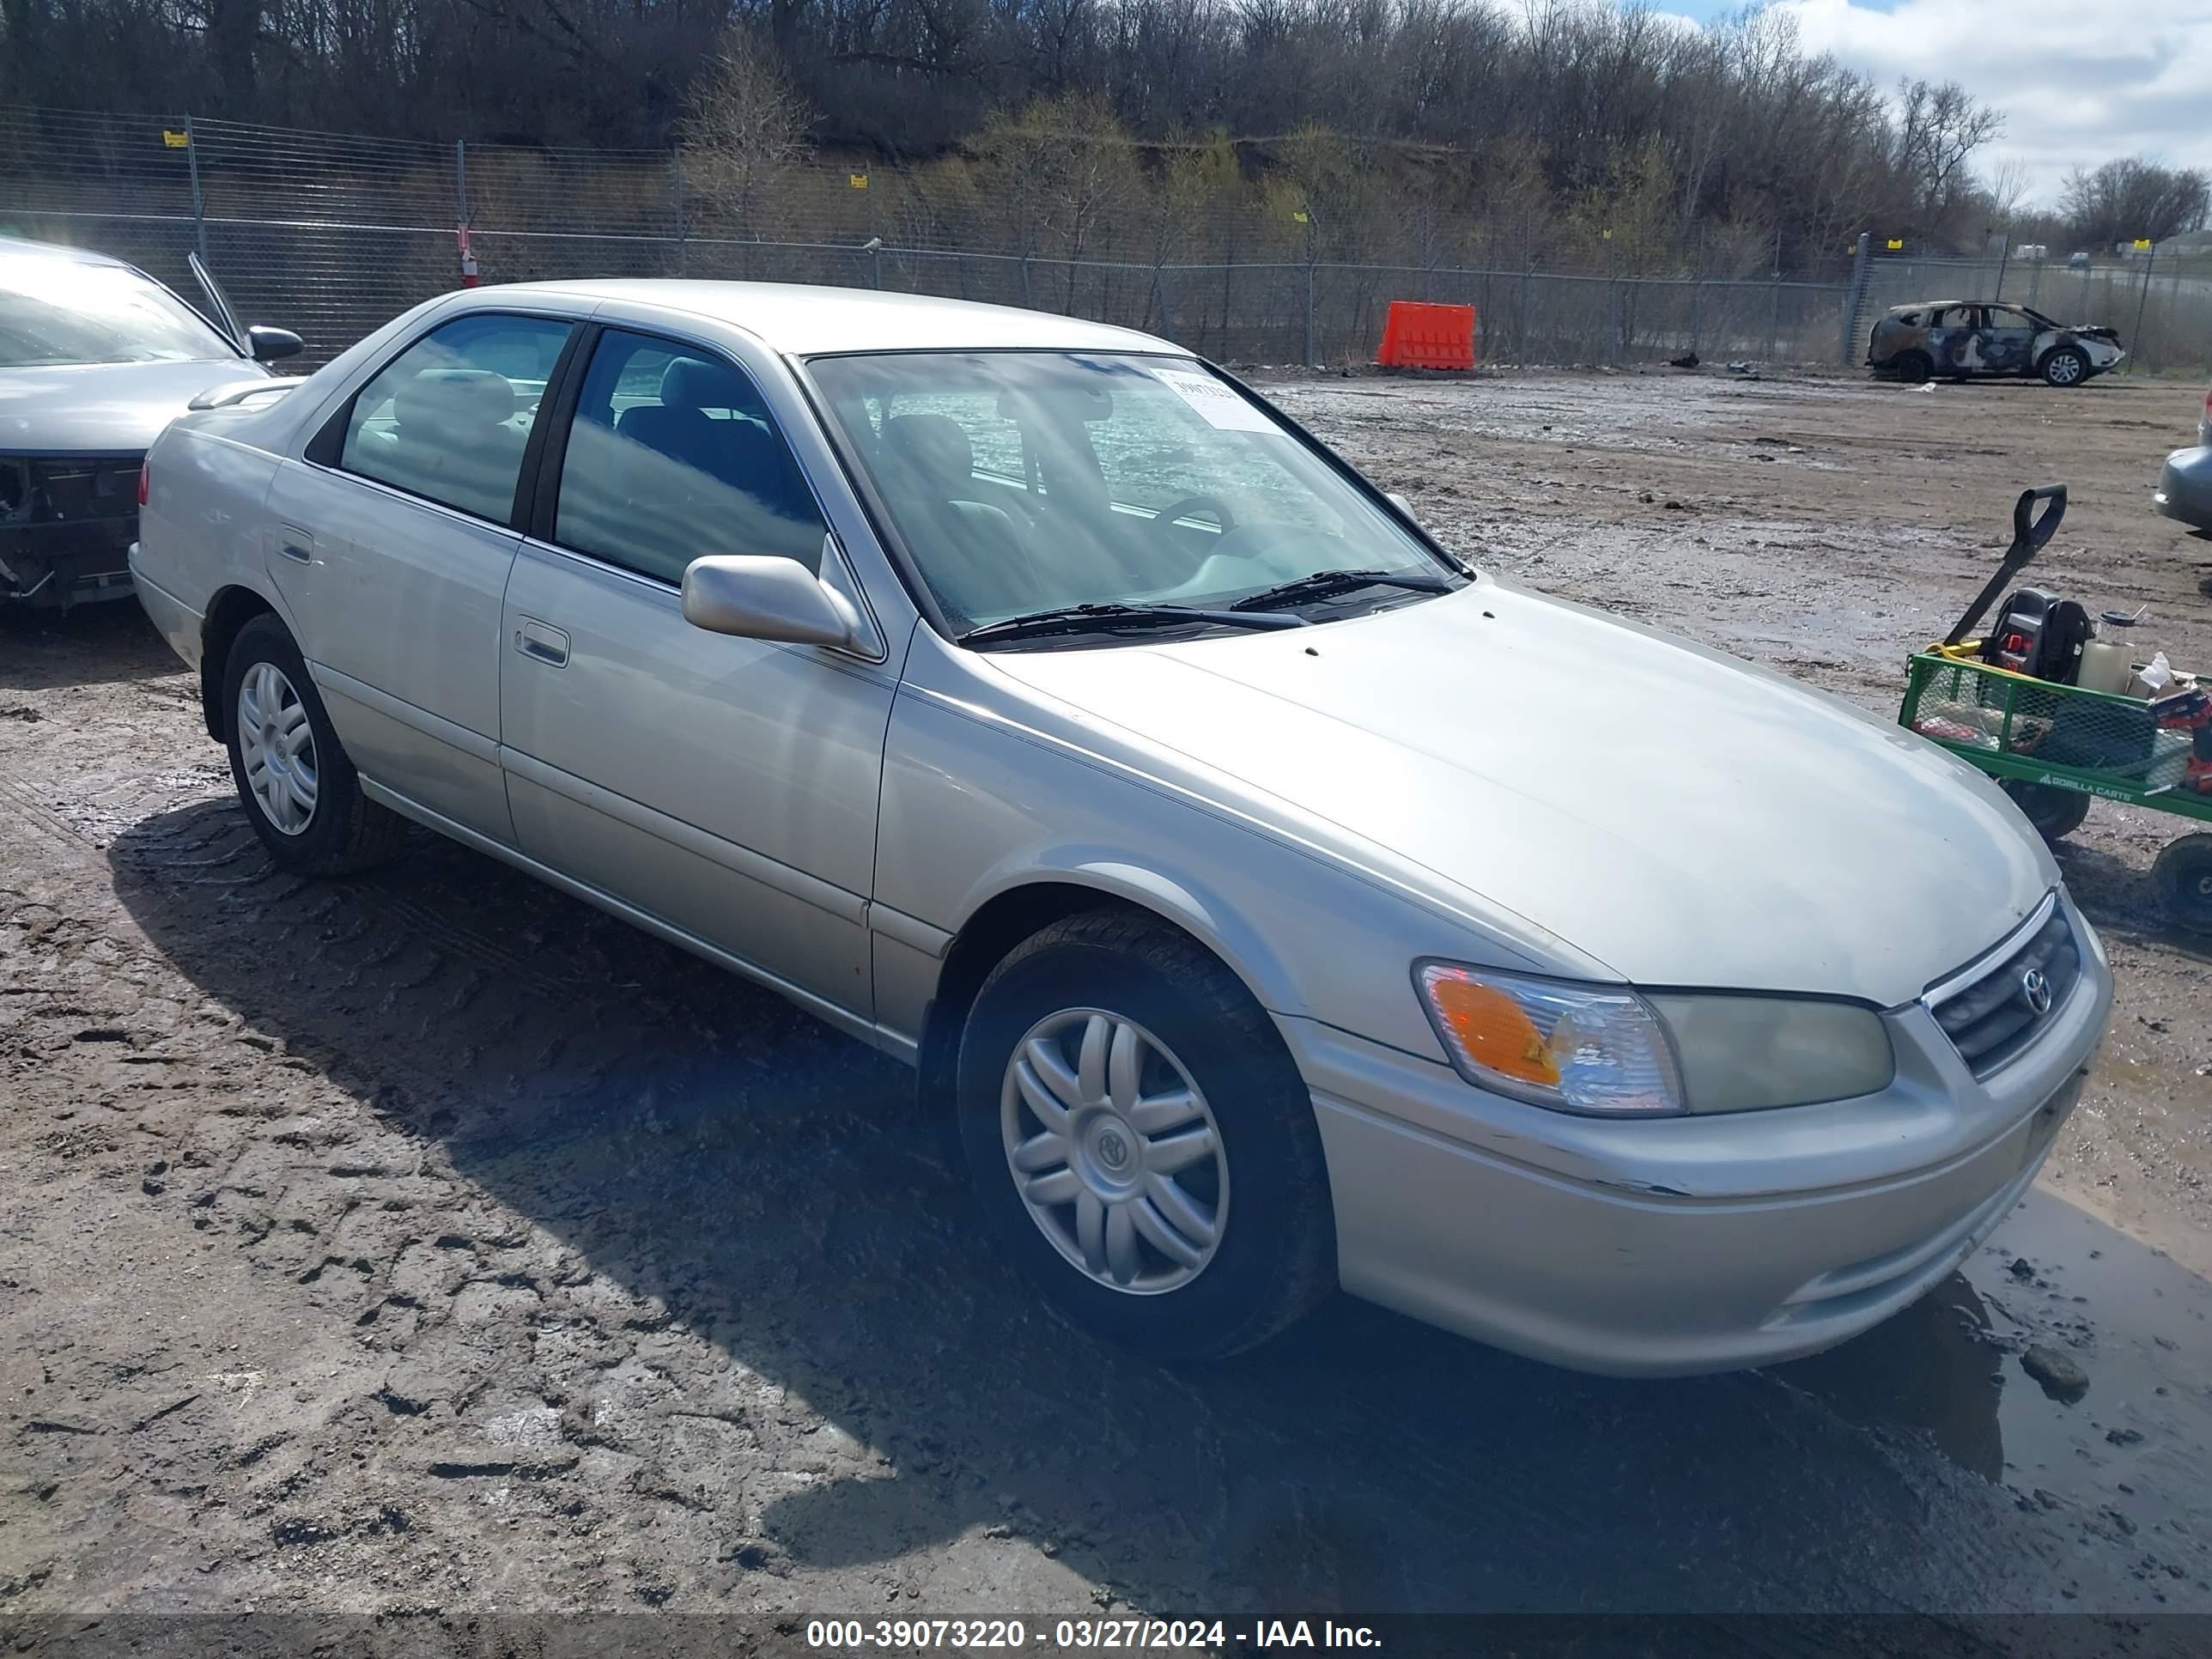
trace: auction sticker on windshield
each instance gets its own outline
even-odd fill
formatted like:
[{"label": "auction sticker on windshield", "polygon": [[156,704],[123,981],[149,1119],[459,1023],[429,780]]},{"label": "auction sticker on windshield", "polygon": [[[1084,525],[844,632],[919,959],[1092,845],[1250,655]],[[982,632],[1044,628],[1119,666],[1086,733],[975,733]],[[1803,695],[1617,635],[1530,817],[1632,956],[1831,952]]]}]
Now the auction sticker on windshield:
[{"label": "auction sticker on windshield", "polygon": [[1231,387],[1203,372],[1158,367],[1151,369],[1154,376],[1178,395],[1212,426],[1219,429],[1268,432],[1275,429],[1265,413],[1242,398]]}]

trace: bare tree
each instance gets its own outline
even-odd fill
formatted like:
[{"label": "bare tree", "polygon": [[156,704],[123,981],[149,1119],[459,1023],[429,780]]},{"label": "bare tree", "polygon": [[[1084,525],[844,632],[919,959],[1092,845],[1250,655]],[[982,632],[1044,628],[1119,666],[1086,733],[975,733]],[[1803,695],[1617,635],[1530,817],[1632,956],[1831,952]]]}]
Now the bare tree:
[{"label": "bare tree", "polygon": [[2061,189],[2060,210],[2075,237],[2092,246],[2144,239],[2156,241],[2203,228],[2212,207],[2212,178],[2205,171],[2169,168],[2141,156],[2110,161],[2091,172],[2075,167]]},{"label": "bare tree", "polygon": [[[895,235],[906,222],[995,252],[1115,252],[1157,272],[1174,264],[1175,208],[1191,186],[1157,142],[1175,133],[1222,132],[1205,195],[1208,246],[1287,256],[1442,264],[1478,247],[1490,264],[1586,258],[1593,202],[1634,232],[1635,259],[1674,259],[1691,246],[1708,269],[1755,245],[1759,269],[1832,268],[1862,230],[1957,249],[2020,212],[2016,177],[1973,172],[2002,119],[1952,83],[1908,80],[1887,96],[1863,76],[1803,47],[1790,12],[1748,8],[1698,32],[1608,0],[0,0],[0,104],[202,115],[402,140],[683,149],[693,204],[744,237],[790,229],[803,187],[811,221]],[[2159,235],[2203,219],[2202,178],[2136,160],[2082,173],[2071,199],[2083,235],[2097,241]],[[878,161],[873,193],[846,192],[846,165],[811,179],[802,166],[808,141]],[[0,149],[0,167],[30,176],[73,164],[26,139]],[[934,179],[937,197],[908,191],[902,180]]]},{"label": "bare tree", "polygon": [[1971,179],[1966,165],[1973,155],[2002,133],[2005,121],[2002,113],[1977,104],[1957,82],[1931,83],[1923,80],[1904,80],[1898,88],[1897,158],[1915,210],[1917,227],[1923,232],[1942,223],[1961,198]]},{"label": "bare tree", "polygon": [[809,155],[808,135],[814,112],[793,86],[773,48],[743,24],[726,32],[714,66],[702,83],[683,134],[686,179],[691,189],[724,210],[738,235],[763,240],[775,228],[765,222],[784,178]]}]

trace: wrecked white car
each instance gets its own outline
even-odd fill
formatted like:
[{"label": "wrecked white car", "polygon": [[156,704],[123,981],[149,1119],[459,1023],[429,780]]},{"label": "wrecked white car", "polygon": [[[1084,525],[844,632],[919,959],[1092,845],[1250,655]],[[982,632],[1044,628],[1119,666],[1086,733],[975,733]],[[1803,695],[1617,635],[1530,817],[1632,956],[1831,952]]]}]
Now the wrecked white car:
[{"label": "wrecked white car", "polygon": [[1935,379],[1989,375],[2039,377],[2053,386],[2077,386],[2126,359],[2114,329],[2060,324],[2026,307],[1987,302],[1934,301],[1892,307],[1872,330],[1867,362],[1878,373],[1916,385]]}]

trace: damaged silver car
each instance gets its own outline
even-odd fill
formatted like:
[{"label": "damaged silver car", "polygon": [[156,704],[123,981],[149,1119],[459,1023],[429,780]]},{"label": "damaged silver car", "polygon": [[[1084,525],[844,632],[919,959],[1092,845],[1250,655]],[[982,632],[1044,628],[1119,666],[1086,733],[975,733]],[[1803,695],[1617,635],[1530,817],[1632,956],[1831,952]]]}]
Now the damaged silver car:
[{"label": "damaged silver car", "polygon": [[126,554],[137,533],[141,465],[149,445],[170,420],[211,398],[281,391],[291,382],[272,377],[262,364],[301,352],[300,337],[281,328],[241,328],[205,268],[191,261],[208,301],[204,311],[143,272],[101,253],[0,237],[0,603],[60,608],[131,594]]},{"label": "damaged silver car", "polygon": [[2075,386],[2117,366],[2127,357],[2112,328],[2063,325],[2027,307],[1979,301],[1924,301],[1893,307],[1874,325],[1866,362],[1878,373],[1916,386],[1935,379],[1991,375],[2040,378],[2051,386]]}]

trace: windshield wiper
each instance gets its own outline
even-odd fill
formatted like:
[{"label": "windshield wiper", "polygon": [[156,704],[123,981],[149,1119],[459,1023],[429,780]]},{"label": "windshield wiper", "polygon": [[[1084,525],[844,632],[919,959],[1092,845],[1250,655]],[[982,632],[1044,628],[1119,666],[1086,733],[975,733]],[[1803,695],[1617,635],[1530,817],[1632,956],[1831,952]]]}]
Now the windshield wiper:
[{"label": "windshield wiper", "polygon": [[1322,571],[1279,584],[1235,601],[1231,609],[1239,611],[1262,611],[1373,586],[1389,586],[1421,592],[1441,592],[1450,591],[1450,584],[1442,578],[1421,574],[1355,568]]},{"label": "windshield wiper", "polygon": [[972,629],[959,636],[958,643],[966,644],[1133,626],[1154,627],[1208,623],[1249,629],[1304,626],[1304,618],[1249,614],[1240,610],[1218,610],[1164,604],[1145,605],[1085,603],[1010,617]]}]

